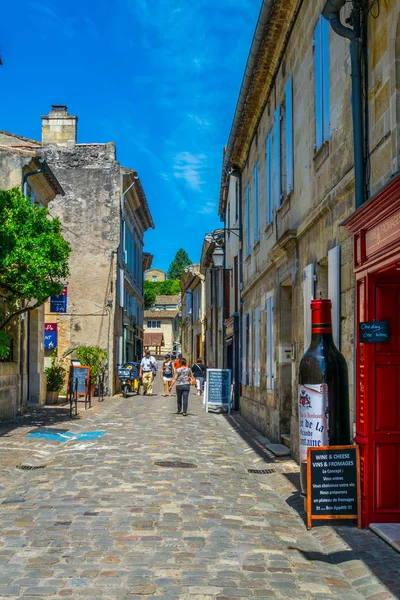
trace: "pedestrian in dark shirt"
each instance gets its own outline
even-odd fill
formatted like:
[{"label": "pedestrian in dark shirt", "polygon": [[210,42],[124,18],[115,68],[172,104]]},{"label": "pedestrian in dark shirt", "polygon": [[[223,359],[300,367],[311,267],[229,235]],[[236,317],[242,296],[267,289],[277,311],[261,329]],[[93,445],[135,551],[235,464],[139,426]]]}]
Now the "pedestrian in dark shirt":
[{"label": "pedestrian in dark shirt", "polygon": [[195,378],[197,391],[197,395],[203,395],[205,376],[206,378],[206,366],[202,363],[202,359],[198,358],[195,364],[191,368],[193,375]]}]

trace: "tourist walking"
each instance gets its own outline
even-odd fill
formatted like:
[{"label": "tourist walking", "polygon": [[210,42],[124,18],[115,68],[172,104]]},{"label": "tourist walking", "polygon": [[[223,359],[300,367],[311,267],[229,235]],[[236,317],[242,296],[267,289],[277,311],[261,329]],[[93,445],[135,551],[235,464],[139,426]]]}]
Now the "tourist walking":
[{"label": "tourist walking", "polygon": [[193,376],[191,369],[187,366],[187,362],[185,358],[180,358],[180,367],[176,369],[174,377],[172,381],[171,389],[176,382],[177,404],[177,414],[183,414],[183,416],[187,416],[188,408],[188,398],[190,390],[191,380]]},{"label": "tourist walking", "polygon": [[195,378],[197,391],[197,395],[202,395],[204,388],[204,383],[206,375],[206,366],[202,363],[202,359],[198,358],[195,364],[191,368],[193,375]]},{"label": "tourist walking", "polygon": [[182,354],[180,353],[179,352],[176,359],[173,363],[173,372],[175,376],[175,374],[177,369],[180,368],[181,364],[180,362],[182,358]]},{"label": "tourist walking", "polygon": [[140,366],[140,378],[142,379],[143,391],[143,395],[153,395],[153,383],[155,375],[158,369],[156,359],[151,355],[150,350],[146,350],[145,355],[142,359]]},{"label": "tourist walking", "polygon": [[164,355],[164,361],[162,365],[160,374],[163,381],[163,392],[164,390],[163,396],[171,396],[171,386],[173,378],[174,373],[173,372],[173,367],[171,359],[169,354]]}]

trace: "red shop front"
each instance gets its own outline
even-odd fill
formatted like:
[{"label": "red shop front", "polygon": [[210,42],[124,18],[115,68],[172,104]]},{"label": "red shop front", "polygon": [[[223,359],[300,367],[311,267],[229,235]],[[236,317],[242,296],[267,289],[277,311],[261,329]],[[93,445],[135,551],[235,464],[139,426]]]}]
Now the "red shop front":
[{"label": "red shop front", "polygon": [[[362,494],[362,521],[364,527],[373,522],[400,522],[400,176],[397,176],[380,192],[366,203],[344,222],[344,226],[354,234],[354,269],[356,276],[356,318],[357,322],[356,353],[356,441],[360,447]],[[389,321],[389,340],[381,343],[360,343],[360,322]]]}]

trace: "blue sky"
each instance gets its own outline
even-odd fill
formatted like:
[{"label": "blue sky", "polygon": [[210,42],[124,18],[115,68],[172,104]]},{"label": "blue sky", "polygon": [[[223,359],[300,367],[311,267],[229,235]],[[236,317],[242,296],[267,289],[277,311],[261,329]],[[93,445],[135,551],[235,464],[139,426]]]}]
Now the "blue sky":
[{"label": "blue sky", "polygon": [[78,142],[116,142],[117,156],[122,165],[137,170],[146,193],[156,229],[145,234],[145,250],[154,254],[153,266],[167,269],[178,248],[185,247],[193,263],[199,260],[204,234],[220,225],[217,213],[223,147],[227,142],[243,73],[262,0],[113,0],[26,1],[4,2],[0,27],[0,51],[4,66],[0,68],[0,128],[40,140],[41,115],[48,113],[51,104],[66,104],[70,113],[78,116]]}]

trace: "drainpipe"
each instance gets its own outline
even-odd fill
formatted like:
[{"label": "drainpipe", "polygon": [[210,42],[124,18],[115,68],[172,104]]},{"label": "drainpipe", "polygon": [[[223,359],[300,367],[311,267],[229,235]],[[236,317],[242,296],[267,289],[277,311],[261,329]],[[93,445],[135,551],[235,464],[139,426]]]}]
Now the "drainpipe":
[{"label": "drainpipe", "polygon": [[340,11],[346,3],[346,0],[328,0],[323,11],[323,15],[329,22],[334,32],[340,36],[350,40],[351,73],[352,87],[352,109],[353,131],[354,159],[355,193],[356,209],[363,205],[365,198],[365,172],[363,124],[362,109],[361,61],[362,46],[361,37],[361,32],[360,7],[359,2],[353,0],[353,5],[352,20],[353,28],[347,27],[341,23],[340,16]]},{"label": "drainpipe", "polygon": [[[25,320],[23,314],[20,321],[21,325],[20,342],[20,378],[21,382],[20,386],[20,403],[19,412],[22,412],[23,401],[24,393],[23,389],[24,377],[24,366],[22,361],[24,349],[25,337]],[[28,310],[27,319],[27,362],[27,400],[29,403],[30,397],[30,350],[31,334],[30,330],[31,326],[30,312]],[[45,171],[47,167],[46,161],[43,161],[41,168],[24,174],[22,184],[24,198],[27,198],[27,194],[28,178],[34,175],[39,174]]]}]

